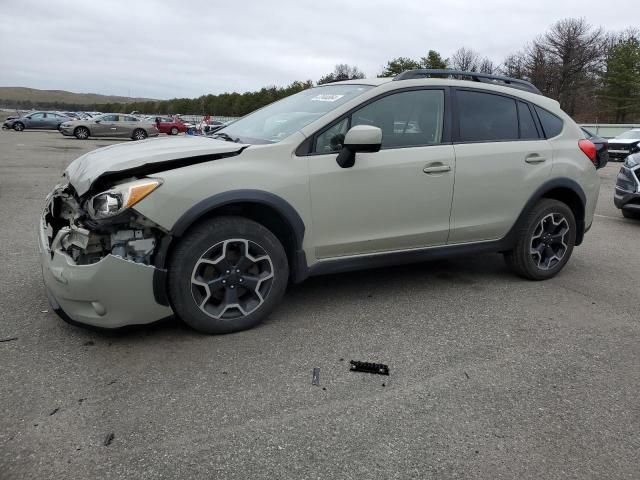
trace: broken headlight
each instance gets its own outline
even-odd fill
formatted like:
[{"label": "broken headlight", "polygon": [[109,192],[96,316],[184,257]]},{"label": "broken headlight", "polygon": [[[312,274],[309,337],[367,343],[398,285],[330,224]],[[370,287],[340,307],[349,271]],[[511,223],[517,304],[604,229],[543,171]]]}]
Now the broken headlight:
[{"label": "broken headlight", "polygon": [[143,179],[125,183],[115,186],[109,190],[98,194],[89,199],[86,205],[86,209],[92,219],[97,220],[108,218],[119,214],[136,204],[161,185],[161,181],[157,179]]}]

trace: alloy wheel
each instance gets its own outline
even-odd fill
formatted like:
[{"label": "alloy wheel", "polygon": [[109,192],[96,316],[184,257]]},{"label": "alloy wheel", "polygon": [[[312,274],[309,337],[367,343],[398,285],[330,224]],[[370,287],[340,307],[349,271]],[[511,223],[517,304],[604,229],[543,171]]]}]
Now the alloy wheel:
[{"label": "alloy wheel", "polygon": [[569,223],[565,217],[559,213],[550,213],[542,218],[534,230],[530,244],[530,254],[539,269],[544,270],[549,270],[555,267],[563,258],[567,251],[568,247],[566,237],[570,230]]},{"label": "alloy wheel", "polygon": [[142,140],[146,138],[146,133],[142,130],[136,130],[136,132],[134,134],[134,138],[137,140]]},{"label": "alloy wheel", "polygon": [[274,268],[272,260],[263,247],[252,241],[244,239],[229,239],[218,243],[207,250],[195,264],[191,278],[191,291],[193,299],[203,313],[217,320],[231,320],[249,315],[262,305],[269,294],[274,278]]}]

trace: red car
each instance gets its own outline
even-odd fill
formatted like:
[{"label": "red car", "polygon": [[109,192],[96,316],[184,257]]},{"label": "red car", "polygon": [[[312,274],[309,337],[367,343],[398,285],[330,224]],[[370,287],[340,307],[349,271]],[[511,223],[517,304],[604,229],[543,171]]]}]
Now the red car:
[{"label": "red car", "polygon": [[187,127],[181,120],[177,118],[165,117],[157,117],[156,122],[159,132],[171,135],[176,135],[181,132],[187,132]]}]

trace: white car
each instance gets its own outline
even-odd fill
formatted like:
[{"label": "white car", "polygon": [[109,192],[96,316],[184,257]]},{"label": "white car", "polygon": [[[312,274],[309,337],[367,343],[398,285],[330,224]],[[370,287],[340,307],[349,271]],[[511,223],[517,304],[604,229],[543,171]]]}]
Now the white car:
[{"label": "white car", "polygon": [[627,131],[608,141],[608,149],[610,159],[613,160],[623,161],[630,155],[640,151],[640,128],[636,128]]},{"label": "white car", "polygon": [[253,327],[278,305],[289,282],[300,282],[310,276],[452,256],[500,252],[515,273],[532,280],[546,280],[560,272],[592,224],[600,184],[596,168],[596,147],[554,100],[545,97],[529,82],[479,73],[445,72],[475,81],[432,77],[434,70],[414,70],[389,78],[361,79],[328,84],[308,89],[262,108],[208,136],[185,136],[109,146],[86,154],[69,165],[59,186],[48,196],[40,226],[40,246],[44,277],[52,306],[65,320],[110,328],[139,323],[149,323],[174,314],[200,332],[225,333]]}]

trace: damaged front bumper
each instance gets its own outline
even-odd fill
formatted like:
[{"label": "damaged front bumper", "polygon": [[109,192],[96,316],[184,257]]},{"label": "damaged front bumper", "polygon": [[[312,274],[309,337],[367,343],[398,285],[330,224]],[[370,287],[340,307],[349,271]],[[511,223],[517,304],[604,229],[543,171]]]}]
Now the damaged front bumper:
[{"label": "damaged front bumper", "polygon": [[54,233],[49,223],[47,223],[46,209],[38,227],[39,246],[44,282],[46,286],[51,306],[63,319],[104,328],[116,328],[129,325],[146,324],[174,315],[170,306],[161,305],[154,299],[153,280],[156,268],[142,261],[134,261],[130,255],[119,256],[109,253],[96,257],[94,252],[89,262],[83,262],[82,257],[75,259],[68,253],[70,244],[79,249],[87,248],[90,243],[89,237],[90,232],[73,224],[57,229]]}]

